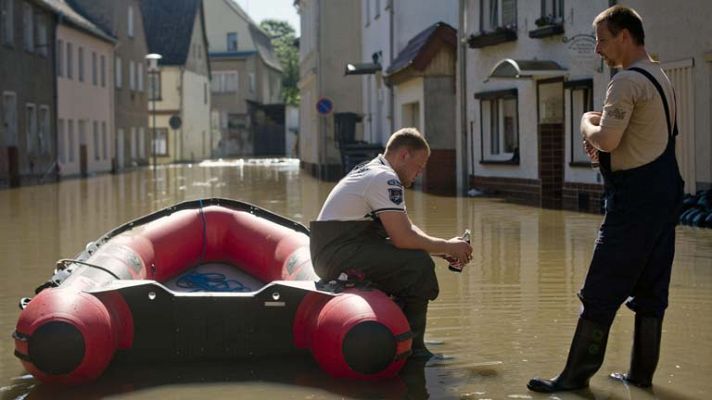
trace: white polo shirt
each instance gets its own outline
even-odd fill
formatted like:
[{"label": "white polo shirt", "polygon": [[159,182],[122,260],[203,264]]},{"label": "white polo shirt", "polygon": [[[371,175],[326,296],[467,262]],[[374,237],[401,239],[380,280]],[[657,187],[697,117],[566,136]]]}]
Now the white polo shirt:
[{"label": "white polo shirt", "polygon": [[403,186],[395,172],[383,155],[379,155],[368,163],[351,171],[337,183],[328,196],[317,219],[319,221],[327,221],[332,220],[347,221],[370,220],[375,219],[378,214],[385,211],[393,211],[406,212]]}]

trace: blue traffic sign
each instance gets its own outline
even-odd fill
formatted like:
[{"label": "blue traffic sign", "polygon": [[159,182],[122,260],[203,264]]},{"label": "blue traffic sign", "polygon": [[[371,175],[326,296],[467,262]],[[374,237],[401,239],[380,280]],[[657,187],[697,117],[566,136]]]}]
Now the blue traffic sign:
[{"label": "blue traffic sign", "polygon": [[326,115],[330,114],[333,110],[333,103],[331,99],[324,97],[322,97],[317,101],[316,106],[317,112],[322,115]]}]

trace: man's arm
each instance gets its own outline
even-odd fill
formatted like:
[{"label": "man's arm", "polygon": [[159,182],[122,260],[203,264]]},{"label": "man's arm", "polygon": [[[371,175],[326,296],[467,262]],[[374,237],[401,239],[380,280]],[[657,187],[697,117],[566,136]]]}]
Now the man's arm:
[{"label": "man's arm", "polygon": [[457,238],[447,240],[428,235],[412,223],[406,213],[395,211],[386,211],[379,214],[379,218],[381,221],[392,242],[396,247],[404,249],[418,249],[423,250],[431,254],[442,254],[452,256],[464,264],[470,261],[472,250],[471,246],[466,242]]},{"label": "man's arm", "polygon": [[585,113],[582,117],[580,129],[583,137],[587,142],[599,150],[606,152],[610,152],[617,148],[623,135],[624,129],[618,129],[610,127],[606,127],[600,126],[601,114],[602,113],[593,111]]}]

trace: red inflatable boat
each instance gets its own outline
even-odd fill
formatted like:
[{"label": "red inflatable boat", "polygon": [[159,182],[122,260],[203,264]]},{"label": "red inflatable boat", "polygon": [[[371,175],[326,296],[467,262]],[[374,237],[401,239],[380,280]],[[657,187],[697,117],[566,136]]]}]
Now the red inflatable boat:
[{"label": "red inflatable boat", "polygon": [[226,199],[209,199],[182,203],[120,226],[89,245],[76,259],[60,261],[53,277],[37,289],[35,298],[21,300],[21,311],[14,335],[16,355],[31,374],[43,382],[79,383],[98,378],[111,362],[117,358],[131,362],[158,361],[219,360],[297,354],[310,350],[319,365],[332,376],[369,380],[391,377],[399,371],[410,353],[411,337],[407,320],[397,305],[382,292],[367,287],[318,282],[310,261],[308,230],[302,225],[251,205]]}]

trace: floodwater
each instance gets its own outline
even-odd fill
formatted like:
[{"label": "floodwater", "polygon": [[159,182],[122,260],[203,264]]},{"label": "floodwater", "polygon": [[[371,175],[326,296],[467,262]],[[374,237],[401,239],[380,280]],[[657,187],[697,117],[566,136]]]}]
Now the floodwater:
[{"label": "floodwater", "polygon": [[[423,365],[409,364],[399,378],[387,382],[364,383],[330,379],[308,358],[210,364],[127,366],[113,367],[97,382],[73,388],[44,386],[25,373],[13,354],[14,343],[10,336],[17,320],[19,298],[32,295],[34,288],[50,277],[56,259],[73,257],[90,241],[123,222],[184,200],[211,197],[225,197],[252,203],[306,224],[317,214],[333,183],[320,182],[304,173],[294,160],[255,160],[160,167],[155,172],[145,169],[118,175],[106,175],[39,186],[0,191],[0,399],[110,398],[115,399],[237,399],[370,399],[374,398],[489,399],[549,398],[526,390],[525,384],[533,375],[554,376],[563,366],[580,307],[575,294],[584,279],[601,216],[515,205],[497,199],[436,197],[410,189],[405,197],[412,220],[434,236],[452,237],[470,227],[475,260],[460,274],[447,271],[445,261],[437,260],[441,296],[431,304],[426,337],[434,342],[430,348],[455,358]],[[591,390],[552,396],[563,399],[705,399],[712,390],[712,230],[678,227],[676,256],[670,294],[670,306],[665,319],[661,359],[652,391],[629,387],[606,378],[609,372],[625,370],[629,360],[634,314],[622,307],[611,331],[605,364],[591,382]]]}]

